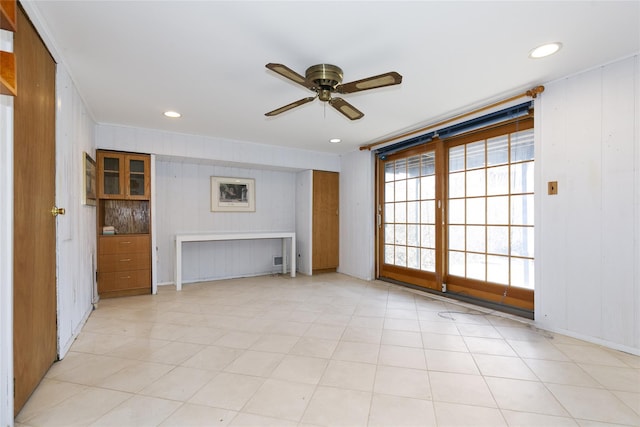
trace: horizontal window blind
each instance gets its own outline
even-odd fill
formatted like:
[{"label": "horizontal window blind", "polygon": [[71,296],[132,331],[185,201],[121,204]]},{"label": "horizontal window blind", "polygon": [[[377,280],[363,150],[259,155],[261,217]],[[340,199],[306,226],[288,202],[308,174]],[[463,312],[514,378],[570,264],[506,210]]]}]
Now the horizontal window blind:
[{"label": "horizontal window blind", "polygon": [[485,115],[456,124],[439,129],[402,141],[374,150],[375,153],[383,160],[389,155],[402,150],[430,142],[437,137],[441,139],[447,138],[464,133],[528,115],[530,110],[533,106],[533,100],[510,107]]}]

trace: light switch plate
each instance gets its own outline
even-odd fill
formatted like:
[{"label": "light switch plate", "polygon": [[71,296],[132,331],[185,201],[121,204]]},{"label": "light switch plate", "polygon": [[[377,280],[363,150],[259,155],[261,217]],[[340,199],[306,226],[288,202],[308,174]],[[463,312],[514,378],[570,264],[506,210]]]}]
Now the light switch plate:
[{"label": "light switch plate", "polygon": [[548,182],[548,194],[551,195],[557,195],[558,193],[558,185],[557,181],[552,181]]}]

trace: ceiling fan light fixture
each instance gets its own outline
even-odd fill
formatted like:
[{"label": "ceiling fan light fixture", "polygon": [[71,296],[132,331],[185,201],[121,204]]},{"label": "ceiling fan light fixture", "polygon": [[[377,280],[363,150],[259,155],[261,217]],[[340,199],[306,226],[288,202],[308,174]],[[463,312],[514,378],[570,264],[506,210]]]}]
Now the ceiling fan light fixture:
[{"label": "ceiling fan light fixture", "polygon": [[554,54],[558,52],[562,47],[562,43],[558,42],[554,42],[552,43],[548,43],[537,47],[533,49],[529,52],[529,57],[533,59],[537,59],[549,56]]},{"label": "ceiling fan light fixture", "polygon": [[163,113],[165,117],[172,118],[179,118],[182,116],[179,112],[173,111],[166,111]]}]

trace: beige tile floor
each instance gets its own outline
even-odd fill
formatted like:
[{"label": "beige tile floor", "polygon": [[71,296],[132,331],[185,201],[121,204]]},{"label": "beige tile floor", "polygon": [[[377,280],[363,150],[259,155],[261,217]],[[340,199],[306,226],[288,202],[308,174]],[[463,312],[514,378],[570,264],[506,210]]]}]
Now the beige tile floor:
[{"label": "beige tile floor", "polygon": [[65,359],[55,363],[16,419],[16,426],[365,426],[640,426],[640,357],[532,328],[530,324],[381,282],[364,282],[337,273],[308,277],[269,276],[186,285],[181,293],[169,286],[160,288],[158,295],[103,300],[92,314]]}]

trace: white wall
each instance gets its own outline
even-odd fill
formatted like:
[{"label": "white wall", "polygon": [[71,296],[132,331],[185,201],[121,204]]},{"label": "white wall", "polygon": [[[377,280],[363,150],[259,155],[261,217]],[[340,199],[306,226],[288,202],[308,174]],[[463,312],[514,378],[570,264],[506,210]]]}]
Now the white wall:
[{"label": "white wall", "polygon": [[96,207],[82,204],[84,165],[84,151],[95,160],[95,124],[88,114],[82,100],[64,67],[58,65],[56,79],[56,199],[57,206],[66,208],[66,214],[57,216],[57,268],[58,354],[60,358],[64,357],[91,311],[94,291],[96,256]]},{"label": "white wall", "polygon": [[[536,321],[542,327],[640,354],[640,117],[640,58],[637,56],[545,85],[546,90],[536,103],[536,166],[537,170],[536,263]],[[558,196],[546,195],[547,181],[558,181]]]},{"label": "white wall", "polygon": [[[156,165],[156,186],[155,190],[156,212],[154,219],[157,232],[158,259],[157,270],[159,284],[174,283],[175,234],[192,232],[241,231],[295,231],[295,217],[296,173],[291,171],[278,171],[259,169],[236,168],[185,161],[167,161],[157,160]],[[282,271],[280,266],[273,266],[273,256],[282,256],[281,239],[227,242],[206,242],[186,243],[183,247],[183,282],[188,282],[266,274]],[[249,178],[255,179],[255,212],[211,212],[210,176]]]},{"label": "white wall", "polygon": [[369,150],[352,152],[341,157],[342,164],[340,178],[340,253],[339,272],[366,280],[371,280],[375,278],[374,265],[375,258],[374,243],[374,225],[375,216],[374,205],[375,199],[374,156]]},{"label": "white wall", "polygon": [[155,154],[161,157],[175,157],[178,161],[182,159],[202,159],[209,163],[213,161],[226,166],[238,166],[259,169],[273,169],[296,170],[315,169],[339,172],[340,168],[339,156],[333,154],[271,146],[262,144],[191,135],[112,125],[98,125],[97,148]]},{"label": "white wall", "polygon": [[296,214],[295,222],[297,258],[297,270],[301,273],[308,275],[312,275],[312,252],[313,222],[313,170],[307,170],[296,173]]}]

